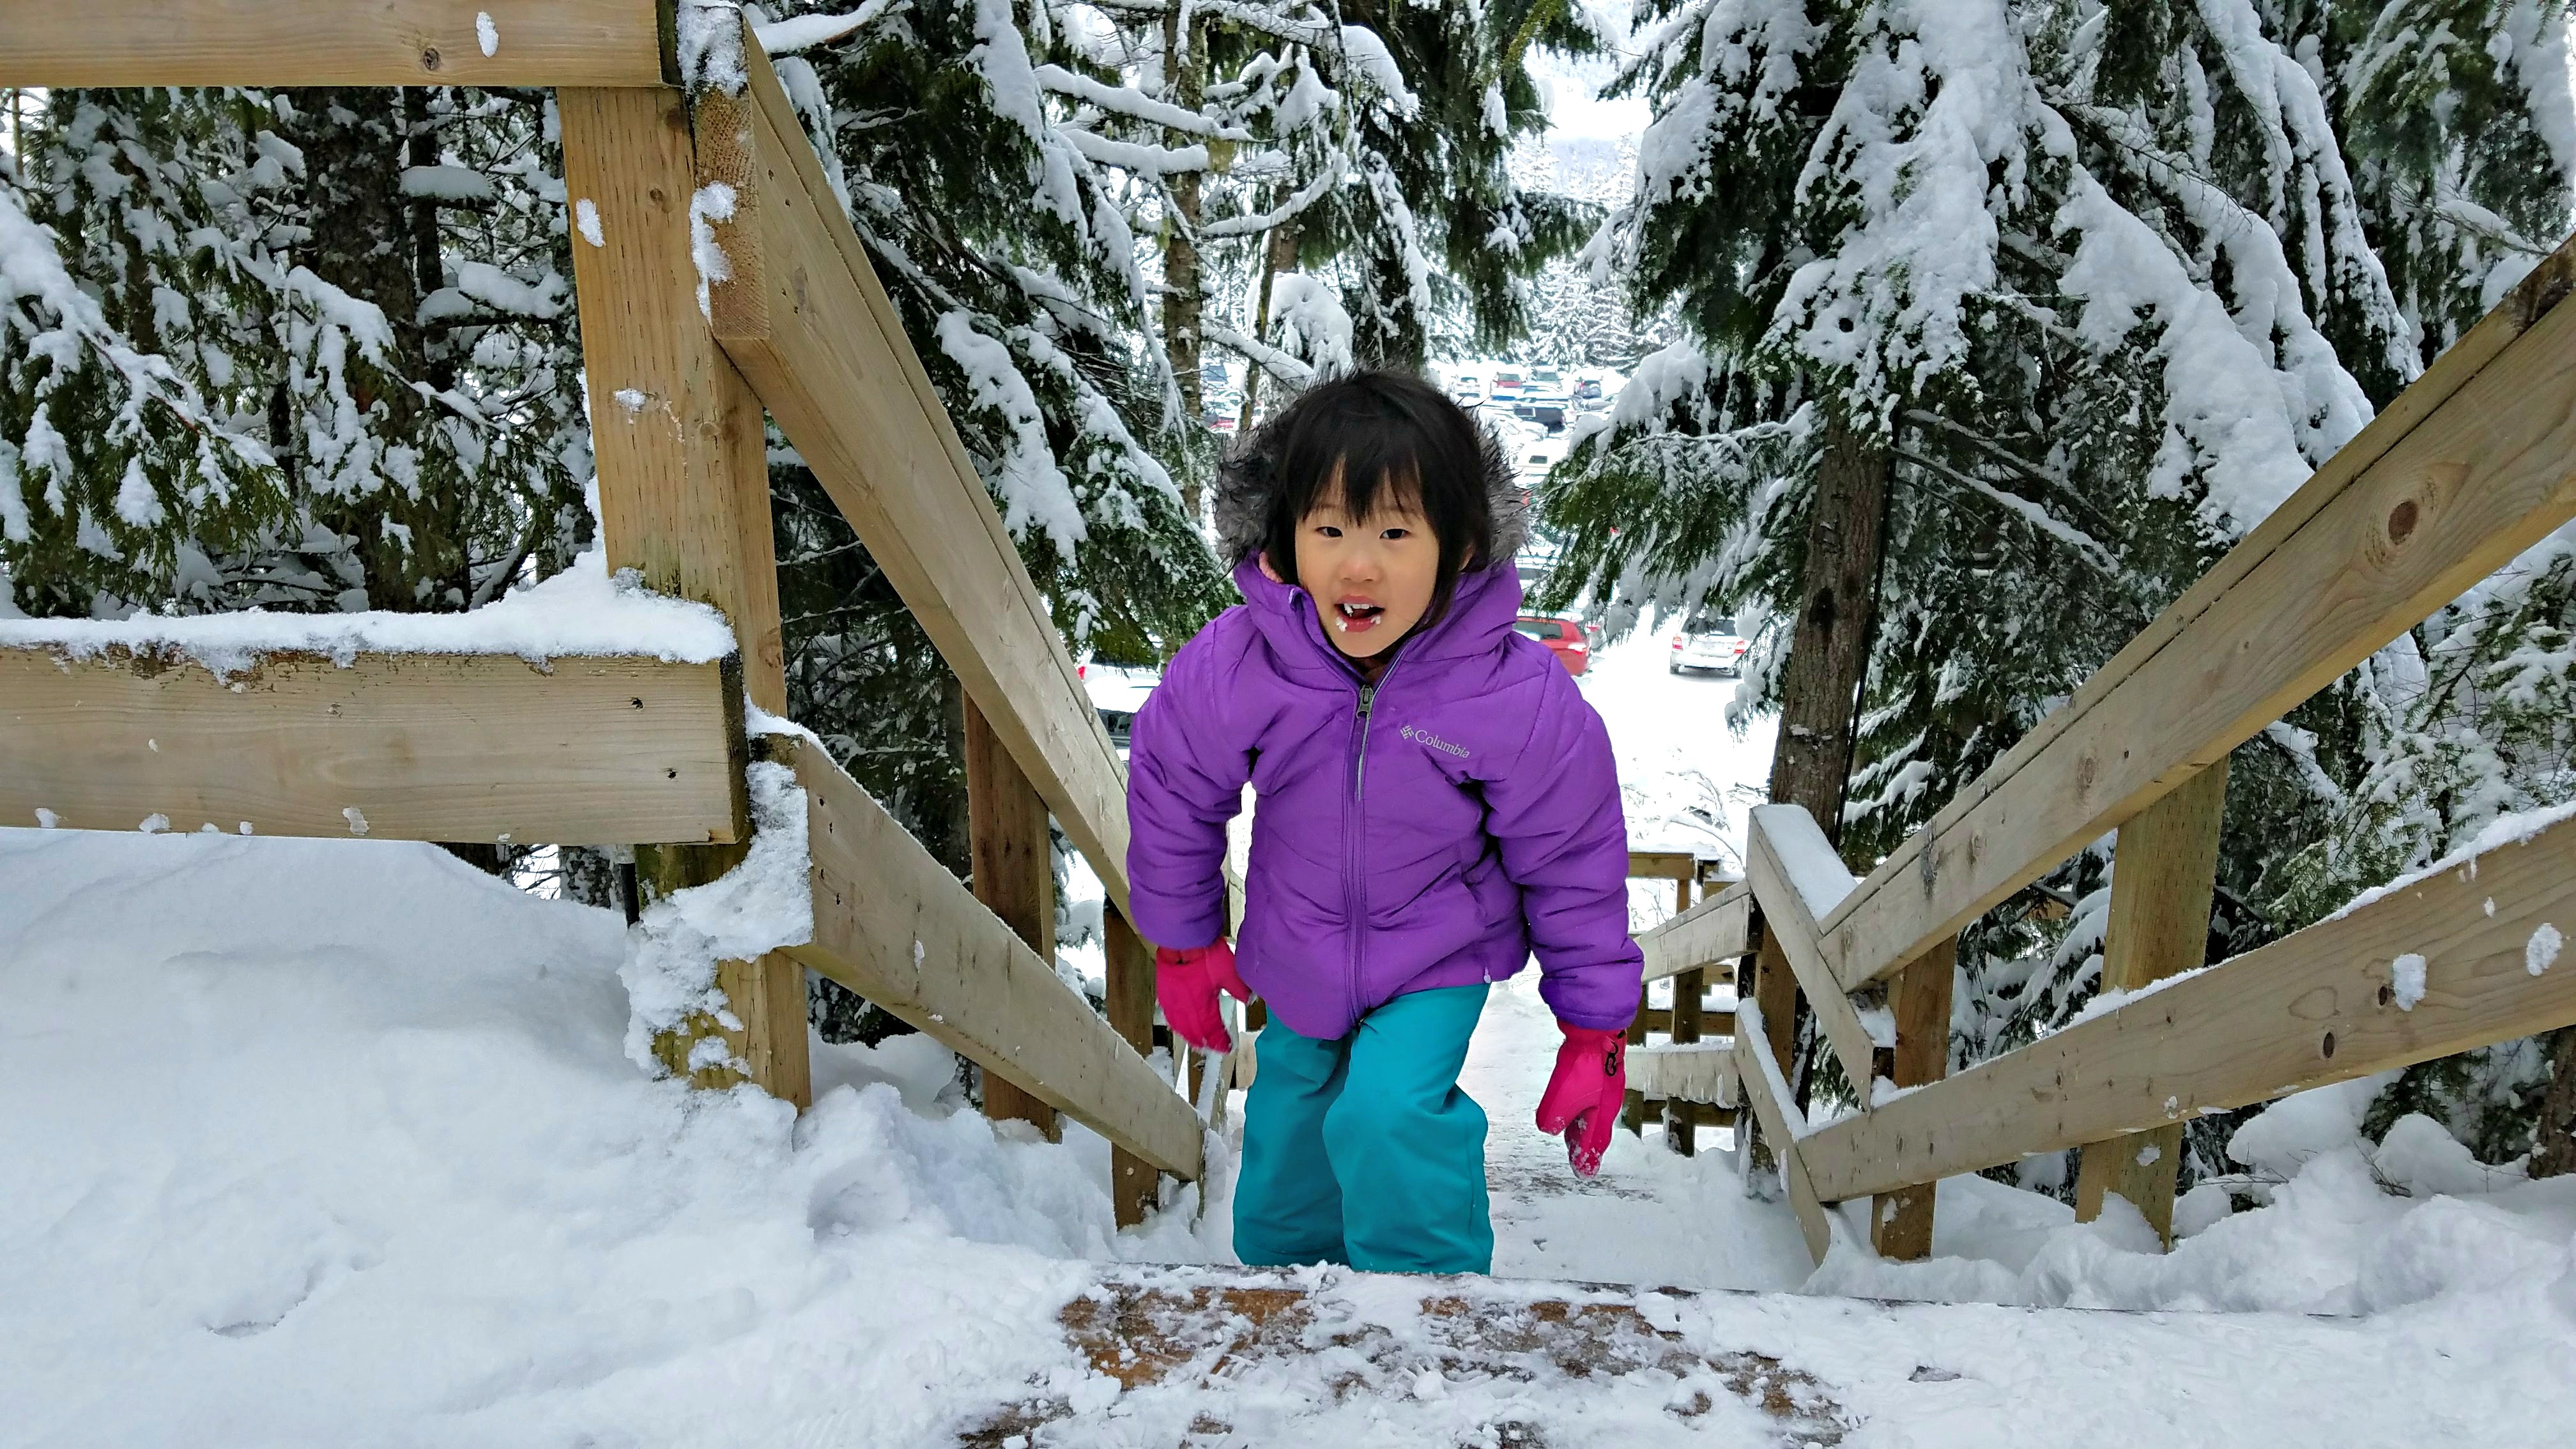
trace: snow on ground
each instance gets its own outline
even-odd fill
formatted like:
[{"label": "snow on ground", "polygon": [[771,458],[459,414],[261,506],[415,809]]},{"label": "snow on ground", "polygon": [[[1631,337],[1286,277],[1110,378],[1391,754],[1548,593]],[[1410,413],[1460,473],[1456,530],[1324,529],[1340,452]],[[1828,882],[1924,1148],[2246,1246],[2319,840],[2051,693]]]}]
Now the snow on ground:
[{"label": "snow on ground", "polygon": [[[870,1050],[817,1047],[817,1104],[801,1121],[756,1094],[696,1095],[644,1079],[625,1055],[620,926],[601,912],[521,895],[420,844],[0,831],[0,1415],[9,1444],[937,1445],[1032,1394],[1077,1406],[1036,1445],[1143,1444],[1156,1390],[1121,1394],[1062,1341],[1055,1315],[1111,1262],[1224,1262],[1228,1202],[1221,1169],[1203,1222],[1189,1192],[1141,1232],[1112,1231],[1103,1142],[1071,1125],[1061,1146],[986,1124],[957,1097],[949,1054],[917,1037]],[[2354,1139],[2367,1083],[2295,1097],[2239,1136],[2255,1208],[2231,1213],[2207,1191],[2181,1205],[2190,1233],[2171,1256],[2148,1251],[2136,1223],[2075,1226],[2055,1201],[1973,1178],[1943,1184],[1937,1259],[1894,1266],[1847,1245],[1812,1275],[1785,1208],[1747,1197],[1726,1152],[1683,1159],[1623,1136],[1595,1183],[1572,1183],[1559,1144],[1528,1125],[1556,1036],[1525,975],[1495,994],[1465,1077],[1490,1114],[1500,1274],[1700,1289],[1639,1305],[1695,1349],[1770,1353],[1821,1381],[1846,1412],[1849,1445],[1972,1446],[2096,1435],[2114,1443],[2559,1444],[2576,1412],[2575,1184],[2477,1168],[2434,1124],[2415,1118],[2375,1147]],[[1280,1426],[1243,1443],[1469,1444],[1519,1421],[1554,1443],[1766,1442],[1743,1415],[1672,1418],[1654,1377],[1428,1386],[1364,1412],[1337,1407],[1325,1358],[1266,1367],[1240,1418]],[[1586,690],[1608,707],[1633,786],[1702,769],[1724,785],[1758,777],[1765,753],[1717,723],[1726,682],[1665,677],[1652,639],[1608,652]],[[1340,1313],[1379,1314],[1390,1288],[1345,1274],[1299,1275]],[[2166,1310],[2119,1315],[1954,1301],[1892,1306],[1837,1294]]]}]

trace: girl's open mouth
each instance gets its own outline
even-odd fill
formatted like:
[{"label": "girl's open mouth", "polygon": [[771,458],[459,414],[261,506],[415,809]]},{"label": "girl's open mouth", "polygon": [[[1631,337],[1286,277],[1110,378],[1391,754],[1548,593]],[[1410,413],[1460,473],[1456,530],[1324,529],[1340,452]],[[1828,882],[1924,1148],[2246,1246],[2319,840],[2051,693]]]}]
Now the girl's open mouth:
[{"label": "girl's open mouth", "polygon": [[1345,633],[1362,633],[1374,628],[1384,613],[1383,606],[1346,601],[1335,605],[1335,625]]}]

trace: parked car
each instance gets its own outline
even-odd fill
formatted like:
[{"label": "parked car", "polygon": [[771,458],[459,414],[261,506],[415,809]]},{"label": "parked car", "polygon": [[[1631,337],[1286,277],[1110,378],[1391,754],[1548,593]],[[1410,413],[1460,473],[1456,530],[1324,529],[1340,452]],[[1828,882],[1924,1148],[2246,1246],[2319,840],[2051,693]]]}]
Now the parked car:
[{"label": "parked car", "polygon": [[1587,671],[1591,653],[1591,643],[1583,624],[1572,619],[1549,615],[1523,615],[1516,620],[1514,629],[1543,643],[1571,675],[1580,677]]},{"label": "parked car", "polygon": [[1469,373],[1460,375],[1451,383],[1450,390],[1452,398],[1463,406],[1471,409],[1484,402],[1484,385],[1480,375]]},{"label": "parked car", "polygon": [[1607,400],[1602,381],[1598,377],[1584,376],[1577,379],[1572,390],[1572,399],[1578,404],[1603,403]]},{"label": "parked car", "polygon": [[1077,666],[1078,674],[1121,759],[1126,758],[1135,714],[1161,680],[1161,672],[1155,668],[1110,665],[1093,662]]},{"label": "parked car", "polygon": [[1568,388],[1562,369],[1551,366],[1539,366],[1531,369],[1524,387],[1524,396],[1533,400],[1564,401],[1568,396]]},{"label": "parked car", "polygon": [[1667,672],[1674,674],[1704,670],[1730,676],[1740,675],[1742,661],[1750,644],[1737,633],[1734,618],[1702,611],[1693,615],[1672,639]]},{"label": "parked car", "polygon": [[1551,468],[1565,456],[1566,446],[1560,438],[1540,436],[1515,449],[1516,462],[1515,469],[1524,488],[1543,480]]},{"label": "parked car", "polygon": [[1488,389],[1487,401],[1495,403],[1511,403],[1519,400],[1524,390],[1524,375],[1518,369],[1498,369],[1493,372]]},{"label": "parked car", "polygon": [[1524,401],[1514,405],[1513,412],[1515,417],[1531,422],[1550,434],[1561,432],[1566,418],[1566,405],[1561,401]]}]

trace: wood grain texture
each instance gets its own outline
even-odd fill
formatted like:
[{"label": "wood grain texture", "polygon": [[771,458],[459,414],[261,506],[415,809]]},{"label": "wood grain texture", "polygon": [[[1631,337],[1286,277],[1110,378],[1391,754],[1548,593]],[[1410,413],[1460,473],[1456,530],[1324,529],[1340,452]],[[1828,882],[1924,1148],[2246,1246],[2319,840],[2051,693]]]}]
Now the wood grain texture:
[{"label": "wood grain texture", "polygon": [[568,89],[558,93],[568,197],[595,209],[601,246],[577,233],[570,242],[599,487],[603,541],[610,569],[635,568],[649,588],[709,603],[727,616],[744,648],[746,686],[754,703],[776,714],[786,709],[761,403],[721,350],[696,300],[698,277],[690,251],[689,208],[696,177],[695,149],[683,98],[671,91]]},{"label": "wood grain texture", "polygon": [[2045,721],[1900,847],[1824,922],[1826,955],[1847,988],[1891,973],[2225,753],[2576,513],[2576,308],[2558,305],[2576,274],[2576,242],[2551,257],[2333,459]]},{"label": "wood grain texture", "polygon": [[[2576,918],[2576,821],[2561,821],[2530,838],[2390,892],[2357,909],[2137,998],[2115,1009],[1817,1132],[1802,1145],[1814,1184],[1827,1201],[1869,1195],[2132,1132],[2576,1023],[2576,961],[2534,975],[2527,969],[2526,946],[2544,922],[2563,933]],[[2400,1004],[2391,963],[2403,953],[2425,960],[2424,995],[2410,1007]]]},{"label": "wood grain texture", "polygon": [[1791,1097],[1770,1041],[1771,1034],[1758,1009],[1748,1004],[1738,1011],[1745,1024],[1735,1037],[1735,1084],[1745,1103],[1751,1107],[1764,1141],[1768,1143],[1787,1195],[1812,1258],[1821,1264],[1833,1241],[1830,1221],[1804,1160],[1802,1142],[1807,1132],[1807,1122]]},{"label": "wood grain texture", "polygon": [[1859,1099],[1866,1105],[1875,1073],[1875,1045],[1851,999],[1831,972],[1821,951],[1814,910],[1820,903],[1809,900],[1784,863],[1784,857],[1821,852],[1821,859],[1839,861],[1811,816],[1798,805],[1755,806],[1748,827],[1747,876],[1764,923],[1766,942],[1775,941],[1806,997],[1826,1040]]},{"label": "wood grain texture", "polygon": [[[1889,1003],[1896,1026],[1896,1046],[1881,1053],[1888,1078],[1899,1088],[1923,1086],[1947,1075],[1952,1001],[1956,970],[1955,938],[1909,965],[1889,982]],[[1935,1223],[1936,1184],[1925,1184],[1879,1195],[1872,1203],[1869,1224],[1872,1244],[1882,1257],[1894,1260],[1917,1260],[1930,1255]]]},{"label": "wood grain texture", "polygon": [[[1055,961],[1055,901],[1048,814],[1043,802],[994,737],[979,708],[970,700],[964,702],[964,735],[973,894],[1044,961]],[[1050,1140],[1061,1140],[1060,1126],[1054,1108],[1004,1077],[986,1074],[981,1108],[988,1119],[1028,1121]]]},{"label": "wood grain texture", "polygon": [[[744,688],[753,704],[783,716],[786,702],[763,413],[749,386],[718,347],[701,303],[689,225],[699,152],[684,100],[675,90],[572,88],[557,91],[567,193],[582,220],[571,240],[605,559],[611,570],[634,569],[646,587],[710,604],[726,615],[740,645]],[[809,1034],[802,1008],[802,970],[785,955],[770,953],[760,960],[718,962],[717,978],[733,1005],[732,1018],[701,1013],[655,1041],[657,1057],[685,1069],[694,1041],[719,1036],[755,1084],[802,1107],[810,1099]],[[713,879],[734,859],[675,845],[639,851],[638,871],[678,886]],[[700,1086],[727,1088],[738,1079],[731,1069],[687,1073]]]},{"label": "wood grain texture", "polygon": [[[53,87],[417,85],[645,87],[662,85],[666,77],[653,0],[90,0],[74,8],[31,0],[0,5],[0,85]],[[477,15],[489,15],[495,43],[491,55],[482,53]]]},{"label": "wood grain texture", "polygon": [[741,776],[741,699],[730,663],[682,664],[635,658],[565,657],[542,668],[510,655],[361,654],[346,667],[312,654],[276,654],[224,678],[187,659],[112,651],[81,661],[34,649],[0,649],[0,824],[37,826],[42,810],[64,827],[131,831],[160,816],[170,830],[327,837],[570,844],[741,840],[749,829]]},{"label": "wood grain texture", "polygon": [[1635,937],[1644,956],[1644,979],[1649,982],[1735,958],[1747,952],[1753,893],[1744,882],[1731,882],[1682,913]]},{"label": "wood grain texture", "polygon": [[[1106,986],[1106,1016],[1111,1028],[1141,1059],[1152,1051],[1155,967],[1152,953],[1119,911],[1104,910],[1104,943]],[[1112,1145],[1111,1184],[1114,1222],[1122,1228],[1140,1225],[1157,1205],[1159,1181],[1153,1166],[1125,1148]]]},{"label": "wood grain texture", "polygon": [[[2119,829],[2105,934],[2100,990],[2126,992],[2205,964],[2228,771],[2223,759],[2149,806]],[[2116,1194],[2131,1203],[2169,1246],[2183,1126],[2177,1122],[2083,1147],[2077,1181],[2077,1221],[2098,1219],[2107,1195]]]},{"label": "wood grain texture", "polygon": [[711,178],[738,186],[735,217],[717,232],[733,275],[710,290],[715,333],[992,724],[992,728],[1102,879],[1112,905],[1126,906],[1124,772],[1050,615],[814,155],[774,75],[754,49],[746,100],[703,99],[701,130]]},{"label": "wood grain texture", "polygon": [[1627,1056],[1628,1084],[1649,1100],[1702,1103],[1726,1106],[1734,1104],[1734,1049],[1731,1043],[1705,1042],[1687,1045],[1632,1047]]},{"label": "wood grain texture", "polygon": [[993,1074],[1007,1078],[1160,1170],[1191,1180],[1201,1173],[1199,1118],[1117,1032],[821,751],[800,740],[772,736],[766,742],[772,757],[790,765],[806,790],[815,902],[814,940],[788,949],[800,960],[930,1035]]}]

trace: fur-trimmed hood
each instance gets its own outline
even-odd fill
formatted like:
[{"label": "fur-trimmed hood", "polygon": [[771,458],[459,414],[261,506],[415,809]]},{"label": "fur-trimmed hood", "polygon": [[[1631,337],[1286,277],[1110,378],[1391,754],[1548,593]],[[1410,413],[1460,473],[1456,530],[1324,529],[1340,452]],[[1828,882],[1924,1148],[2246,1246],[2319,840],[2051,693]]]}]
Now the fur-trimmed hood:
[{"label": "fur-trimmed hood", "polygon": [[[1264,545],[1274,488],[1277,435],[1268,423],[1239,440],[1220,464],[1212,504],[1213,520],[1223,560],[1229,568],[1260,551]],[[1475,556],[1486,564],[1513,560],[1527,541],[1527,503],[1508,453],[1490,424],[1478,418],[1482,471],[1489,507],[1489,537],[1481,541]]]}]

